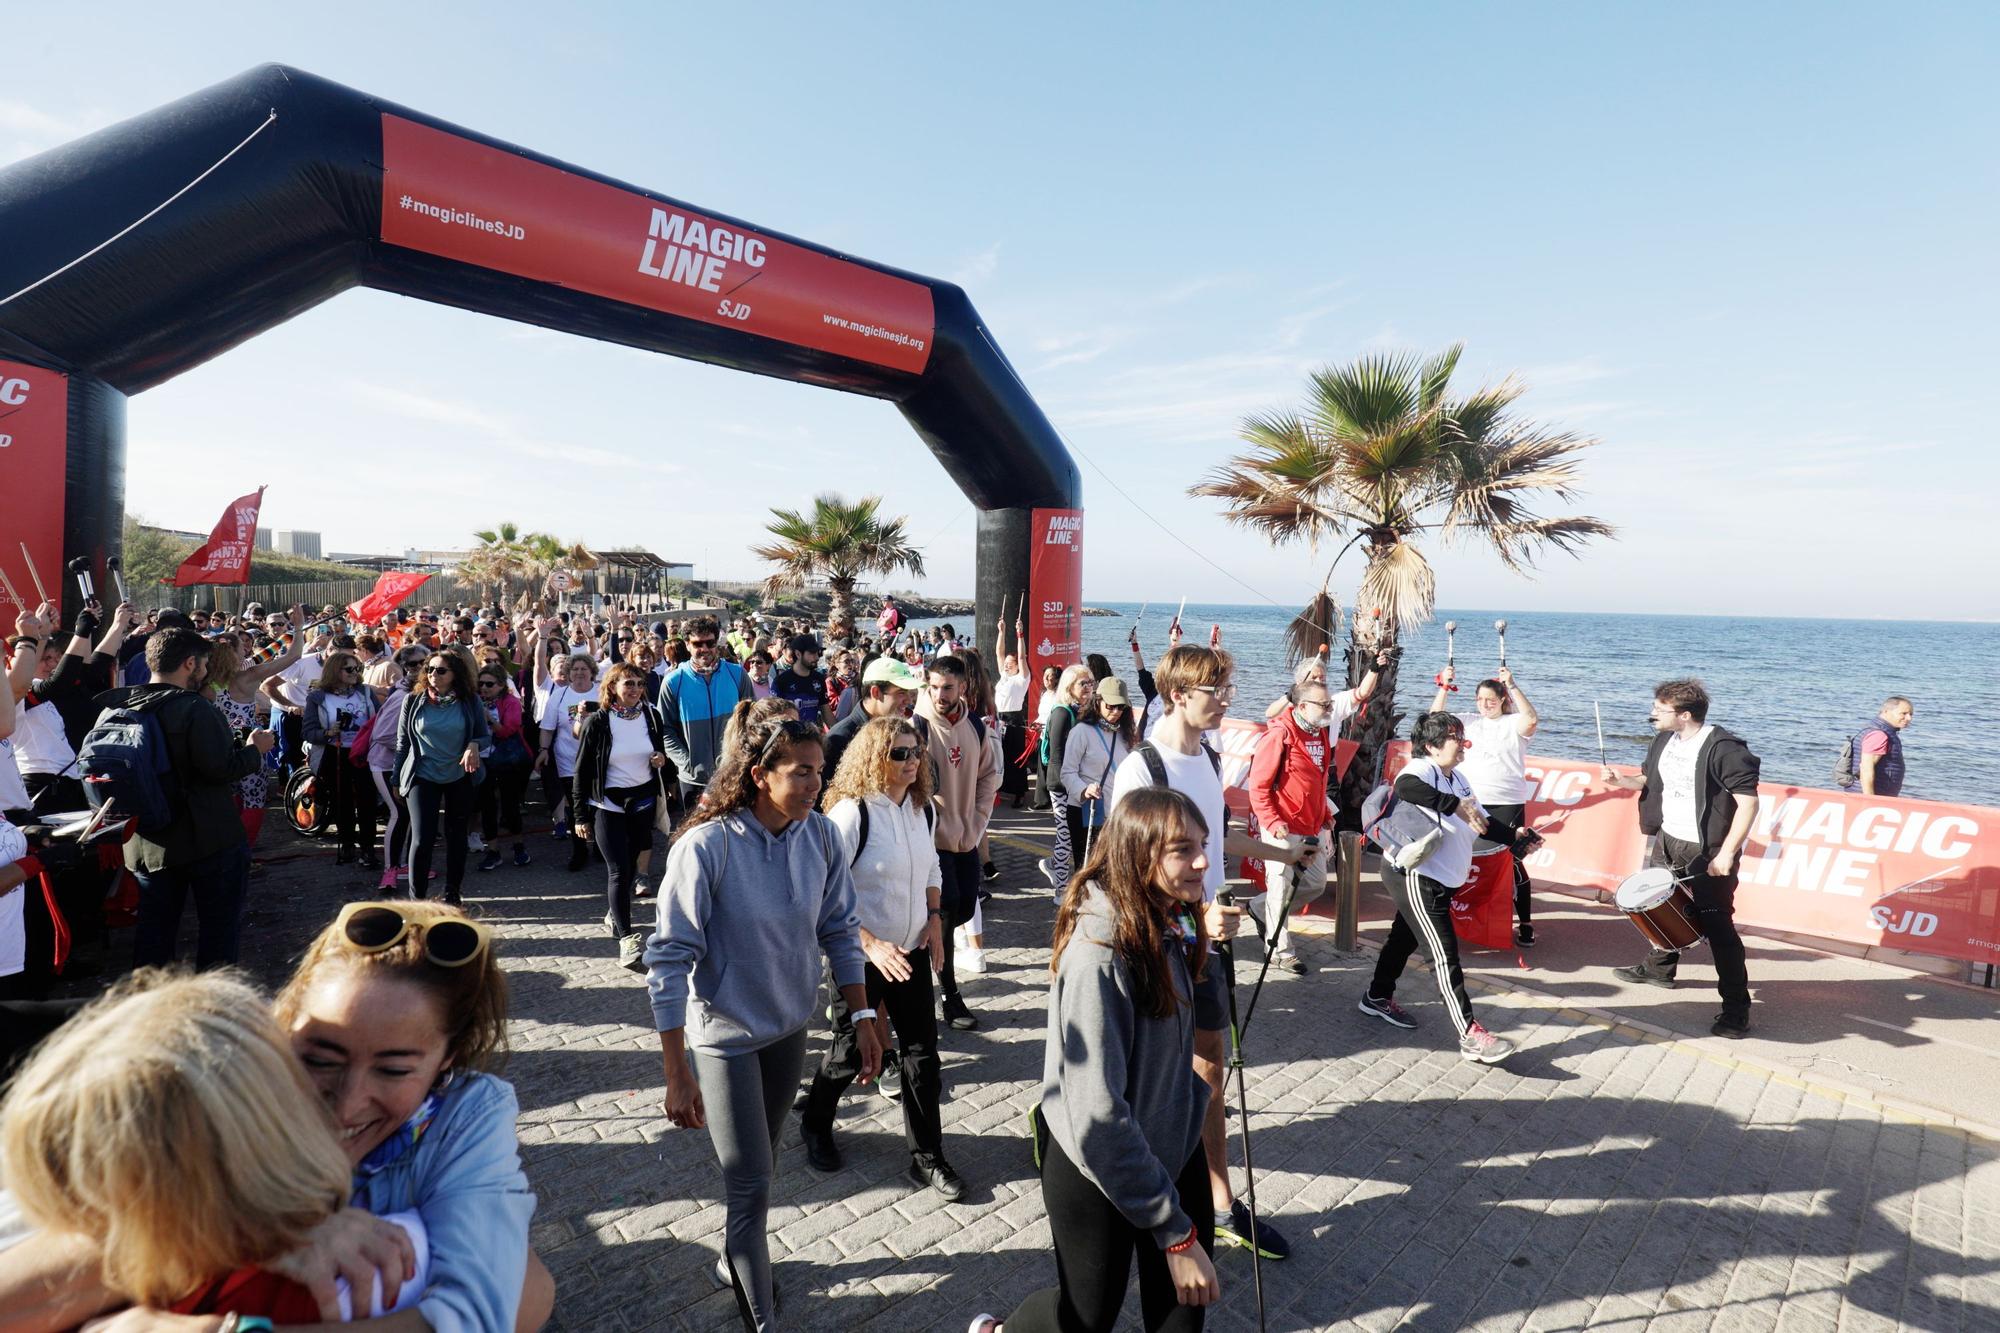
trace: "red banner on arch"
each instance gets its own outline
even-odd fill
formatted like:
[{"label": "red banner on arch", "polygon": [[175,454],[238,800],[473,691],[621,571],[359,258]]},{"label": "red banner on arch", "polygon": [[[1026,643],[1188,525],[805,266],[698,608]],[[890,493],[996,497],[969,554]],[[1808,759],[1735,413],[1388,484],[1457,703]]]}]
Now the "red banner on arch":
[{"label": "red banner on arch", "polygon": [[1024,653],[1031,690],[1026,704],[1030,717],[1036,715],[1044,665],[1053,665],[1060,669],[1084,660],[1081,644],[1081,600],[1083,513],[1080,509],[1038,509],[1031,510],[1031,552]]},{"label": "red banner on arch", "polygon": [[[39,599],[33,574],[38,572],[50,596],[60,601],[64,584],[63,543],[66,480],[67,376],[49,369],[0,359],[0,493],[7,496],[7,520],[0,530],[0,567],[31,611]],[[23,543],[33,558],[33,572],[22,556]]]}]

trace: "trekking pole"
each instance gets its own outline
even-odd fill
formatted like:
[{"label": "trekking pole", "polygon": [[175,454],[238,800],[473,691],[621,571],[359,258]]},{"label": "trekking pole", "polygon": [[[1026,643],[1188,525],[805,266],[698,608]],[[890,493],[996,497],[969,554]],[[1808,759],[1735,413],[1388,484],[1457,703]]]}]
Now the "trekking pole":
[{"label": "trekking pole", "polygon": [[[1233,982],[1233,954],[1226,943],[1218,942],[1212,962],[1229,968],[1229,975],[1224,978],[1231,1032],[1231,1050],[1227,1070],[1233,1073],[1236,1086],[1238,1119],[1245,1163],[1246,1187],[1245,1198],[1250,1218],[1250,1240],[1258,1329],[1263,1333],[1266,1321],[1265,1296],[1262,1280],[1258,1214],[1255,1187],[1254,1164],[1248,1115],[1245,1067],[1242,1056],[1243,1046]],[[1226,905],[1231,904],[1231,894],[1226,890],[1217,897]],[[1227,1174],[1226,1159],[1221,1168]]]},{"label": "trekking pole", "polygon": [[1508,623],[1504,618],[1495,621],[1495,627],[1498,637],[1499,665],[1504,668],[1506,664],[1506,644],[1505,635]]}]

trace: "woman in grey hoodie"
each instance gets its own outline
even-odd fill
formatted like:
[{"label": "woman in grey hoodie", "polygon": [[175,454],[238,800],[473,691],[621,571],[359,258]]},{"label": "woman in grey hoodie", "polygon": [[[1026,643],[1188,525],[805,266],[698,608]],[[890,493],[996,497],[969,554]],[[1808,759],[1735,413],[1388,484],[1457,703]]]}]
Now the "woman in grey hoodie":
[{"label": "woman in grey hoodie", "polygon": [[[1207,962],[1208,944],[1201,928],[1207,824],[1189,798],[1169,788],[1144,788],[1124,796],[1103,828],[1065,898],[1055,928],[1042,1101],[1035,1115],[1036,1146],[1061,1285],[1031,1294],[1004,1322],[1011,1332],[1115,1328],[1136,1256],[1143,1328],[1188,1333],[1203,1327],[1203,1310],[1220,1296],[1212,1260],[1213,1218],[1201,1131],[1208,1087],[1193,1071],[1193,979]],[[999,1333],[1001,1322],[984,1313],[973,1320],[968,1333]]]},{"label": "woman in grey hoodie", "polygon": [[864,965],[848,857],[834,825],[814,808],[821,787],[822,743],[818,729],[791,719],[770,719],[746,724],[672,847],[658,898],[657,927],[644,953],[651,1003],[666,1066],[664,1112],[675,1127],[709,1129],[722,1168],[726,1211],[724,1254],[715,1271],[718,1285],[732,1286],[746,1327],[771,1329],[774,1307],[766,1222],[775,1157],[784,1119],[803,1074],[807,1025],[815,1008],[823,953],[854,1021],[860,1052],[860,1081],[867,1084],[879,1072],[882,1050],[864,986]]}]

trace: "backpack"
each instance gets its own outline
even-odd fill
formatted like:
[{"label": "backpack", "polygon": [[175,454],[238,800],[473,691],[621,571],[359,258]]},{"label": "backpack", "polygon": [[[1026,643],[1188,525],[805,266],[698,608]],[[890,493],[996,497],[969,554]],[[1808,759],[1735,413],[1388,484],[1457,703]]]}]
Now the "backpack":
[{"label": "backpack", "polygon": [[105,709],[87,734],[77,756],[86,797],[93,810],[116,801],[116,815],[134,819],[139,833],[150,836],[162,832],[171,823],[173,812],[165,781],[172,768],[163,727],[156,713],[165,704],[146,701],[140,704],[125,704]]},{"label": "backpack", "polygon": [[[866,845],[870,829],[870,811],[865,799],[856,801],[859,813],[859,825],[857,846],[850,863],[850,868],[858,863],[859,858]],[[934,806],[927,801],[921,808],[928,829],[934,832],[936,815]]]}]

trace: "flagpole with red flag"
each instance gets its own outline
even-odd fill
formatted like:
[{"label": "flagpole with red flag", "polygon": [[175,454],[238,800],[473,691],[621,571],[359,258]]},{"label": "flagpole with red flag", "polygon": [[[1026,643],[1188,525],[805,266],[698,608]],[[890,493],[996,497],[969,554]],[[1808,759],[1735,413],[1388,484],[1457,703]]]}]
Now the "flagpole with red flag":
[{"label": "flagpole with red flag", "polygon": [[203,584],[247,584],[264,488],[260,486],[257,491],[233,501],[213,528],[209,538],[183,561],[171,577],[161,580],[164,585],[181,587]]}]

